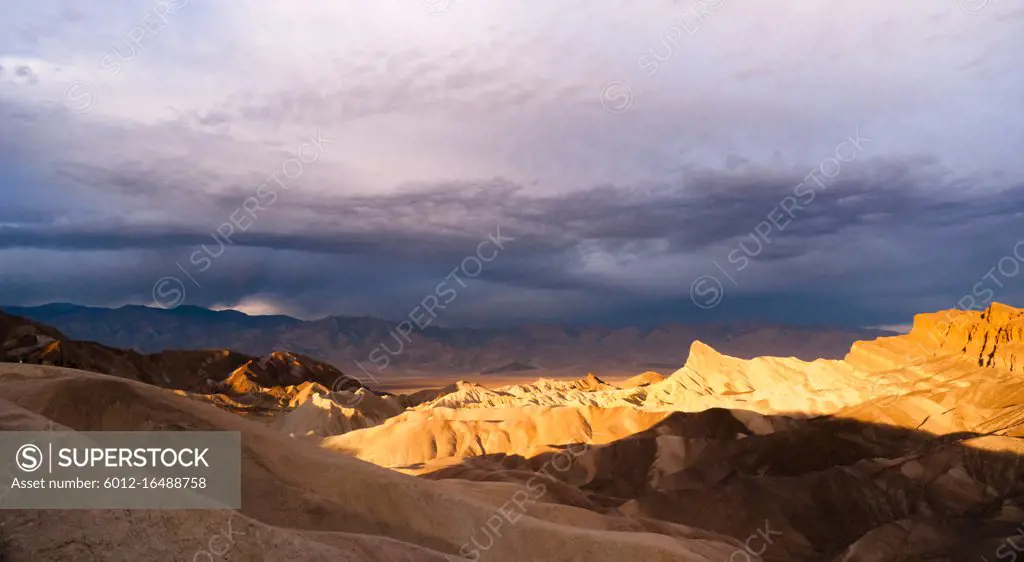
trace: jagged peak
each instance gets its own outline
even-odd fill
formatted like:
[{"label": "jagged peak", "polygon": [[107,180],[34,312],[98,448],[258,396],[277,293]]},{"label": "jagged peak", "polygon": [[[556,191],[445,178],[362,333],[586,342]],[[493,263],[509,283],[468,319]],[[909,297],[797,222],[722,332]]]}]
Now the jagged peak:
[{"label": "jagged peak", "polygon": [[719,361],[724,357],[729,357],[699,340],[694,340],[690,347],[686,363],[688,365],[697,364],[708,360]]},{"label": "jagged peak", "polygon": [[913,328],[908,335],[909,342],[913,344],[915,355],[959,355],[980,366],[999,367],[1014,371],[1020,370],[1021,364],[1018,358],[1024,341],[1024,310],[1001,303],[993,302],[984,310],[970,310],[954,309],[915,315]]},{"label": "jagged peak", "polygon": [[698,339],[695,339],[692,343],[690,347],[690,355],[698,354],[707,352],[718,353],[717,351],[713,349],[710,345],[706,344]]},{"label": "jagged peak", "polygon": [[909,335],[919,337],[926,336],[934,339],[947,337],[952,332],[958,332],[970,326],[983,323],[993,327],[1002,327],[1019,320],[1024,320],[1024,309],[1018,308],[998,302],[993,302],[984,310],[976,310],[956,308],[914,315],[913,327]]},{"label": "jagged peak", "polygon": [[1024,318],[1024,309],[1017,308],[1003,303],[993,302],[989,306],[981,315],[982,318],[990,323],[998,325],[1004,325],[1019,319]]}]

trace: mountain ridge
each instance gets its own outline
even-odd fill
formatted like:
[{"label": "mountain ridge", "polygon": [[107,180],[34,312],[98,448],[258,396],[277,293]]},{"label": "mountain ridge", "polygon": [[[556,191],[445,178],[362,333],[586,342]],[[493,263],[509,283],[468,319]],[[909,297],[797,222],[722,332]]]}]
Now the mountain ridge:
[{"label": "mountain ridge", "polygon": [[377,318],[332,316],[308,321],[285,316],[252,316],[236,311],[215,311],[187,305],[171,311],[132,304],[113,309],[57,303],[35,307],[0,307],[12,313],[56,327],[73,338],[148,353],[169,349],[224,348],[260,357],[278,351],[289,351],[337,365],[350,364],[349,372],[364,370],[371,378],[379,374],[476,374],[526,359],[543,374],[566,369],[568,377],[587,373],[632,375],[649,370],[674,369],[685,362],[691,342],[699,339],[738,357],[781,354],[804,358],[841,357],[854,341],[892,334],[883,330],[752,324],[667,324],[649,328],[535,324],[502,328],[453,328],[429,326],[400,337],[396,330],[400,323]]}]

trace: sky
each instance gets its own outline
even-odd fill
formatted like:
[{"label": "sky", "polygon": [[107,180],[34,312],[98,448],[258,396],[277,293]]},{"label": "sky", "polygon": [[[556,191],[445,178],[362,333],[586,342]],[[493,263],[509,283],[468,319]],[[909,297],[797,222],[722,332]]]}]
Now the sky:
[{"label": "sky", "polygon": [[437,324],[482,326],[542,322],[631,324],[757,321],[858,326],[905,325],[914,313],[954,307],[979,308],[994,300],[1024,306],[1024,77],[1018,60],[1024,46],[1024,6],[1011,0],[701,1],[380,0],[370,3],[320,1],[109,0],[99,10],[76,1],[12,0],[0,21],[0,304],[68,302],[98,306],[199,306],[317,318],[329,315],[403,316],[432,297],[446,303]]}]

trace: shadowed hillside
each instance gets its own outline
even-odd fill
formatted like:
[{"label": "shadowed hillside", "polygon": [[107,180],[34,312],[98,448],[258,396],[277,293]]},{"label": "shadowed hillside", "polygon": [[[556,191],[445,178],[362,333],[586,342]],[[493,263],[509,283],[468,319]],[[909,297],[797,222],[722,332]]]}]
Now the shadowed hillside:
[{"label": "shadowed hillside", "polygon": [[637,530],[646,529],[650,521],[666,521],[722,533],[742,541],[767,523],[778,535],[763,553],[764,560],[977,560],[984,555],[994,559],[997,547],[1024,522],[1024,448],[1019,437],[993,436],[971,432],[940,436],[903,428],[836,417],[762,416],[752,412],[715,409],[696,413],[675,413],[646,431],[603,445],[561,444],[570,454],[550,452],[531,457],[498,454],[477,456],[424,475],[431,479],[515,484],[511,489],[527,487],[539,472],[554,478],[541,501],[570,505],[608,515],[627,517]]}]

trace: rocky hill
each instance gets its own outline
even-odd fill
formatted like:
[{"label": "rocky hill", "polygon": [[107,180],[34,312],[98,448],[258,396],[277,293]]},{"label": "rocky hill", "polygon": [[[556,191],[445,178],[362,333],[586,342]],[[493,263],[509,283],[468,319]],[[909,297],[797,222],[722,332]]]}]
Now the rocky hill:
[{"label": "rocky hill", "polygon": [[0,362],[61,366],[110,375],[195,394],[224,396],[236,404],[267,407],[283,404],[296,396],[318,387],[324,391],[354,391],[362,387],[360,383],[329,364],[289,352],[278,352],[262,357],[255,357],[224,349],[190,350],[172,350],[149,354],[115,348],[92,342],[72,340],[54,328],[0,311]]}]

